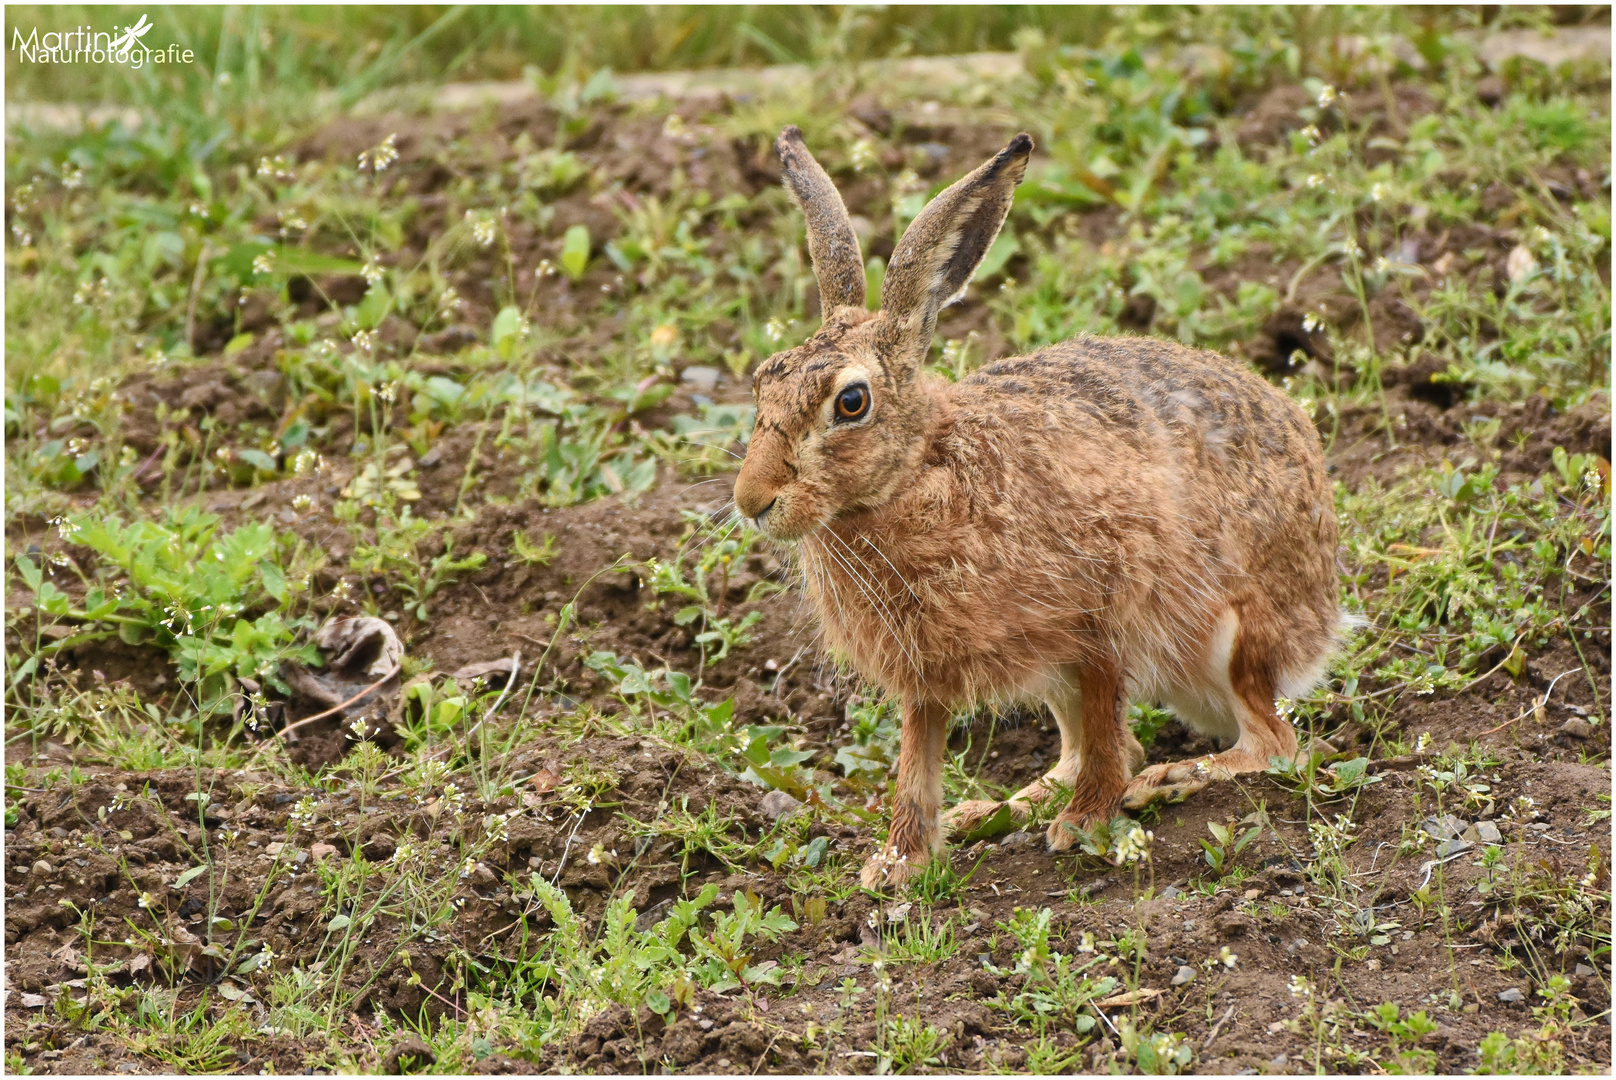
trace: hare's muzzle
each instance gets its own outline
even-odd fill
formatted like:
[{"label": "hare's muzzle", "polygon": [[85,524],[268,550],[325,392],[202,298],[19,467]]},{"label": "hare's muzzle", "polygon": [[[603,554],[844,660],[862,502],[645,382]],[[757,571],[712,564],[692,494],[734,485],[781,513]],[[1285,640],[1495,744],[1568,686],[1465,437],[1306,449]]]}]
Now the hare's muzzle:
[{"label": "hare's muzzle", "polygon": [[741,514],[761,526],[765,517],[778,501],[778,487],[759,475],[765,470],[755,467],[749,461],[744,463],[734,486],[734,501]]}]

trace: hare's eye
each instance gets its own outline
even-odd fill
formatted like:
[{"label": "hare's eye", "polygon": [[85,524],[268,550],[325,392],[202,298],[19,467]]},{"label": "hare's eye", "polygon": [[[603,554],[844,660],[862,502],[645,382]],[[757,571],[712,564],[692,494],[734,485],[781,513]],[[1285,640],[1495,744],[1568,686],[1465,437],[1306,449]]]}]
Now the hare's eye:
[{"label": "hare's eye", "polygon": [[871,401],[869,389],[863,383],[851,385],[843,389],[837,396],[835,403],[835,415],[838,422],[862,419],[869,411]]}]

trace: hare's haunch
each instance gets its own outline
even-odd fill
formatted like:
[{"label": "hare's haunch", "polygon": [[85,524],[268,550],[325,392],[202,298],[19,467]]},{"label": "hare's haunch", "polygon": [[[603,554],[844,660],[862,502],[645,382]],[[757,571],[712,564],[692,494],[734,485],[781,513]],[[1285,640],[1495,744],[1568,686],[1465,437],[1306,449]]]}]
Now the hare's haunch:
[{"label": "hare's haunch", "polygon": [[[1074,793],[1049,830],[1050,847],[1062,850],[1082,829],[1167,792],[1184,792],[1297,752],[1295,732],[1275,710],[1275,696],[1302,694],[1322,675],[1338,635],[1335,516],[1318,436],[1292,400],[1246,368],[1215,354],[1144,338],[1080,339],[993,364],[954,384],[922,371],[939,308],[959,296],[1005,220],[1033,146],[1026,134],[935,198],[912,223],[891,255],[879,312],[866,311],[863,258],[840,196],[793,126],[776,143],[789,193],[803,209],[825,317],[810,341],[761,363],[754,380],[758,422],[733,493],[738,509],[774,539],[796,542],[806,592],[821,618],[827,645],[904,704],[896,799],[888,845],[864,867],[865,884],[899,883],[925,864],[949,830],[966,830],[999,805],[972,801],[942,815],[942,768],[950,713],[982,701],[1041,697],[1052,709],[1063,739],[1059,762],[1009,801],[1018,813],[1058,790]],[[1184,721],[1229,748],[1201,759],[1138,769],[1144,755],[1122,717],[1129,698],[1164,702]]]}]

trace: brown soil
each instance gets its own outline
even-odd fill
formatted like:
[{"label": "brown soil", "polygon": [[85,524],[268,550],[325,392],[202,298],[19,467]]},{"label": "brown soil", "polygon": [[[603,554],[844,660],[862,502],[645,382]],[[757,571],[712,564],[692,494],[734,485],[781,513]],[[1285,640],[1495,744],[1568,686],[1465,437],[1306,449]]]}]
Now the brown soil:
[{"label": "brown soil", "polygon": [[[1418,759],[1385,761],[1351,812],[1361,829],[1344,857],[1349,891],[1395,928],[1388,947],[1337,936],[1331,911],[1306,886],[1292,852],[1309,850],[1302,799],[1266,776],[1210,789],[1159,813],[1153,861],[1141,877],[1088,857],[1053,857],[1025,833],[951,852],[956,868],[980,867],[959,900],[938,910],[966,927],[958,953],[936,967],[897,965],[892,1008],[949,1032],[946,1067],[970,1071],[1026,1065],[1025,1035],[986,1003],[1019,982],[991,975],[982,960],[1012,967],[1012,939],[994,929],[1019,906],[1052,907],[1061,951],[1140,925],[1149,937],[1138,981],[1162,994],[1136,1006],[1159,1030],[1185,1033],[1203,1072],[1292,1071],[1309,1067],[1311,1040],[1279,1024],[1296,1016],[1290,977],[1311,977],[1322,995],[1364,1010],[1385,1000],[1432,1012],[1437,1071],[1470,1071],[1485,1032],[1535,1030],[1528,972],[1500,970],[1505,956],[1570,977],[1585,1016],[1609,1009],[1609,952],[1590,956],[1585,937],[1558,951],[1539,925],[1501,912],[1585,871],[1590,845],[1610,863],[1609,825],[1588,816],[1610,792],[1608,724],[1582,737],[1561,728],[1610,702],[1608,596],[1598,640],[1585,647],[1599,682],[1564,678],[1537,712],[1554,676],[1580,663],[1563,640],[1531,658],[1517,682],[1500,673],[1460,695],[1412,699],[1395,718],[1407,733],[1430,732],[1432,752],[1476,742],[1491,759],[1492,812],[1504,834],[1504,862],[1526,877],[1475,900],[1476,859],[1460,857],[1437,873],[1455,902],[1445,922],[1413,930],[1425,855],[1397,858],[1398,841],[1429,812],[1416,787]],[[489,805],[470,800],[460,814],[391,797],[331,796],[336,822],[296,834],[299,847],[332,844],[327,860],[387,859],[406,835],[430,850],[481,830],[484,814],[524,808],[495,857],[464,879],[452,938],[413,945],[410,970],[395,961],[385,919],[349,979],[366,988],[361,1013],[440,1017],[464,1008],[446,964],[454,952],[491,957],[546,929],[547,916],[517,904],[505,876],[553,875],[586,917],[598,917],[610,895],[631,892],[642,911],[679,892],[681,863],[659,846],[637,850],[621,814],[651,820],[660,801],[717,806],[733,837],[756,841],[767,831],[760,789],[693,755],[647,738],[535,736],[503,762],[511,776],[563,775],[578,762],[613,773],[616,807],[578,818],[533,784]],[[524,653],[523,694],[561,606],[577,597],[578,622],[553,648],[529,712],[540,719],[614,701],[582,660],[595,650],[695,672],[699,653],[632,571],[589,577],[621,556],[672,558],[682,541],[681,510],[720,513],[730,481],[699,485],[667,474],[650,494],[558,509],[527,502],[483,506],[472,522],[452,525],[456,551],[482,550],[490,561],[434,598],[429,622],[398,621],[408,652],[439,670]],[[22,995],[72,993],[88,961],[71,903],[96,913],[98,941],[119,940],[143,895],[199,934],[207,881],[171,888],[201,846],[194,772],[129,773],[50,744],[41,756],[77,771],[23,797],[5,846],[6,1049],[44,1073],[136,1071],[153,1067],[119,1040],[78,1033],[52,1010],[25,1006]],[[873,984],[856,951],[887,923],[878,900],[857,893],[756,957],[807,956],[802,976],[758,997],[705,995],[670,1028],[651,1013],[603,1012],[576,1041],[540,1053],[503,1044],[482,1064],[489,1071],[639,1072],[668,1064],[710,1073],[868,1071],[875,1021],[863,1009],[827,1051],[802,1052],[804,1024],[835,1017],[841,979]],[[1335,476],[1348,486],[1391,481],[1416,464],[1473,454],[1461,426],[1476,417],[1499,417],[1499,462],[1508,479],[1543,473],[1552,448],[1609,454],[1610,402],[1602,396],[1560,415],[1538,396],[1514,405],[1457,402],[1416,363],[1387,375],[1391,439],[1379,408],[1319,417]],[[762,613],[751,643],[701,673],[709,700],[733,697],[743,722],[788,724],[828,773],[854,683],[821,658],[811,618],[792,594],[745,602],[756,582],[788,580],[779,556],[761,551],[731,573],[726,614]],[[320,942],[313,856],[252,915],[270,844],[286,841],[289,812],[309,790],[251,770],[199,778],[215,794],[205,825],[237,829],[219,912],[275,950],[278,968],[313,960]],[[416,241],[443,226],[443,189],[456,178],[510,166],[519,136],[550,146],[559,119],[539,105],[467,116],[343,120],[308,140],[302,155],[348,157],[399,131],[401,193],[419,200]],[[666,194],[674,172],[716,195],[776,183],[774,161],[759,144],[731,142],[690,116],[685,135],[622,111],[602,110],[562,142],[632,197]],[[259,342],[234,359],[128,382],[126,439],[145,459],[160,448],[155,403],[230,425],[275,421],[287,406],[266,307]],[[274,518],[346,564],[348,537],[328,513],[347,476],[352,430],[333,426],[327,475],[204,492],[202,504],[231,522]],[[1027,780],[1058,754],[1059,738],[1046,718],[1026,710],[956,732],[992,782]],[[1211,897],[1188,889],[1203,872],[1207,824],[1239,820],[1261,800],[1275,827],[1238,859],[1252,876]],[[1345,326],[1358,317],[1338,288],[1316,285],[1279,313],[1244,354],[1260,363],[1300,350],[1329,363],[1299,313],[1321,312]],[[151,651],[96,644],[62,656],[65,669],[97,670],[157,701],[174,692],[174,673]],[[545,234],[513,226],[518,266],[553,257],[565,226],[581,220],[601,242],[619,228],[610,206],[584,191],[562,199]],[[476,435],[470,425],[444,434],[435,464],[421,469],[418,513],[441,518],[453,510]],[[927,175],[955,175],[1003,141],[992,124],[904,131],[910,142],[942,147]],[[726,898],[741,888],[794,910],[784,876],[761,864],[735,870],[697,853],[686,890],[714,881]],[[598,268],[576,287],[559,278],[524,281],[584,340],[609,272]],[[239,1044],[236,1071],[301,1072],[317,1046],[285,1035],[257,1035]],[[138,950],[98,942],[94,959],[121,986],[166,981]],[[1241,143],[1272,143],[1296,108],[1295,93],[1267,98],[1240,127]],[[337,760],[347,747],[334,722],[305,731],[292,756],[310,769]],[[481,498],[511,496],[521,467],[484,453],[472,466]],[[1508,247],[1480,226],[1481,235],[1421,237],[1416,258],[1481,247],[1500,263]],[[1609,1068],[1608,1030],[1585,1026],[1568,1049],[1582,1067]],[[495,304],[476,266],[465,272],[466,326],[487,326]],[[515,532],[557,537],[558,555],[548,566],[525,565],[513,552]],[[41,519],[10,522],[8,549],[59,548]],[[855,865],[871,848],[868,831],[816,825]],[[178,979],[181,1006],[196,1003],[218,974],[205,959]],[[1152,761],[1181,757],[1194,742],[1174,725],[1152,745]],[[1104,1029],[1085,1050],[1084,1069],[1107,1070],[1118,1042]],[[1369,733],[1349,721],[1328,732],[1338,749],[1368,748]],[[845,188],[853,213],[882,217],[874,192]],[[395,1067],[409,1048],[373,1046],[361,1065]],[[948,317],[963,333],[984,310],[972,299]],[[361,1015],[340,1023],[358,1048],[369,1042]],[[748,388],[726,376],[714,397],[744,401]],[[1226,946],[1239,957],[1233,968],[1201,966]],[[1425,105],[1413,94],[1398,97],[1404,123]],[[615,865],[581,857],[596,846],[623,854]],[[1529,793],[1536,809],[1511,817],[1505,805]],[[296,512],[298,494],[315,495],[326,511]],[[689,411],[689,393],[681,388],[663,411]],[[1377,328],[1401,326],[1389,307],[1375,313]],[[162,482],[155,467],[141,475],[149,498]],[[1188,985],[1171,985],[1182,965],[1198,972]],[[1091,215],[1102,234],[1115,214]]]}]

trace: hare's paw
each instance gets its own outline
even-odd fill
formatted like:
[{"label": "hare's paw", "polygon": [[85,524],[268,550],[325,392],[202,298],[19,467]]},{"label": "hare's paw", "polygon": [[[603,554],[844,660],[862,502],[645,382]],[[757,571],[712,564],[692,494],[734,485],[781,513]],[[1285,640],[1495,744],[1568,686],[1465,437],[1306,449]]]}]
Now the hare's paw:
[{"label": "hare's paw", "polygon": [[1110,821],[1115,814],[1098,807],[1078,807],[1068,806],[1052,821],[1047,830],[1047,844],[1050,851],[1057,853],[1067,851],[1078,845],[1093,829]]},{"label": "hare's paw", "polygon": [[866,861],[860,875],[861,886],[872,891],[893,891],[901,888],[924,871],[927,859],[924,855],[916,859],[908,858],[893,848],[879,850]]},{"label": "hare's paw", "polygon": [[1154,765],[1143,770],[1130,781],[1121,803],[1124,809],[1139,810],[1158,800],[1179,801],[1207,786],[1213,776],[1203,761],[1186,761]]},{"label": "hare's paw", "polygon": [[1007,803],[988,800],[969,800],[959,804],[942,814],[941,823],[944,833],[953,839],[969,834],[991,819],[1003,807],[1008,806],[1017,821],[1025,820],[1028,808],[1026,804],[1013,801]]}]

